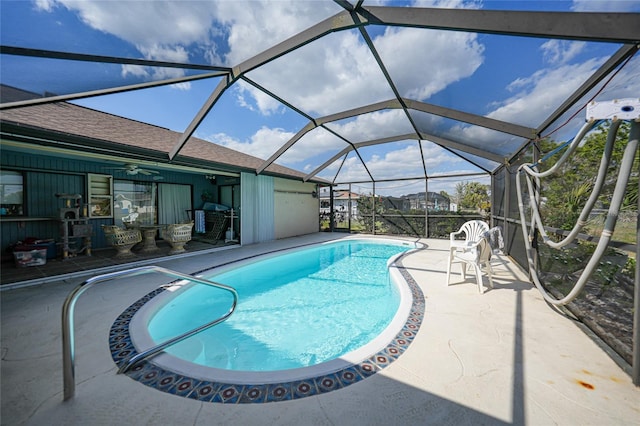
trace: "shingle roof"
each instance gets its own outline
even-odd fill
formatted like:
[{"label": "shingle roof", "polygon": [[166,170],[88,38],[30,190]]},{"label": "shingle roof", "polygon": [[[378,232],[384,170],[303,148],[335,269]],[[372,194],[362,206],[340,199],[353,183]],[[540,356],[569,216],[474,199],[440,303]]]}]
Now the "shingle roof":
[{"label": "shingle roof", "polygon": [[[71,135],[92,141],[99,141],[109,144],[120,145],[119,149],[125,151],[129,149],[143,149],[155,151],[159,154],[166,154],[167,162],[169,153],[181,134],[168,129],[106,113],[64,102],[52,104],[46,104],[3,110],[0,120],[3,125],[11,123],[26,129],[36,129],[50,133],[54,136]],[[224,166],[240,171],[255,170],[262,165],[263,160],[192,136],[179,154],[183,161],[196,160],[200,168],[205,162],[213,168]],[[265,170],[266,174],[302,179],[306,174],[273,163]]]}]

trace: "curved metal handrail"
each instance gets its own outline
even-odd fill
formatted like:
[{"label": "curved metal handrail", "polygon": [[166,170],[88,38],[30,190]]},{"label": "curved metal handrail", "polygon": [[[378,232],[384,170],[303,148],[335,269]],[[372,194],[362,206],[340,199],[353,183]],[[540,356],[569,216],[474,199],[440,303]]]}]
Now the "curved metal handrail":
[{"label": "curved metal handrail", "polygon": [[75,304],[80,295],[89,288],[97,283],[118,278],[134,276],[154,272],[162,273],[169,276],[215,287],[231,292],[233,296],[233,302],[231,308],[221,317],[213,321],[153,347],[132,357],[119,368],[118,373],[124,372],[136,363],[152,356],[166,348],[225,320],[233,313],[237,305],[238,295],[235,289],[226,285],[152,265],[146,266],[105,274],[90,278],[79,285],[68,295],[63,304],[62,315],[63,372],[64,394],[64,401],[72,398],[75,392],[75,376],[74,365],[75,357],[73,317]]}]

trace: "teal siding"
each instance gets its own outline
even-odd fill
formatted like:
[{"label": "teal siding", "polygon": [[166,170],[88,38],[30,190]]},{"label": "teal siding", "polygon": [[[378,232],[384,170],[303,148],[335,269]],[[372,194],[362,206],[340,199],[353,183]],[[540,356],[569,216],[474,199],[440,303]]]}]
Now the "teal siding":
[{"label": "teal siding", "polygon": [[56,173],[32,172],[26,172],[27,187],[29,191],[26,195],[27,199],[27,211],[29,216],[34,217],[58,217],[58,209],[64,206],[63,201],[55,196],[56,193],[66,193],[83,195],[86,193],[85,189],[86,175],[71,175]]},{"label": "teal siding", "polygon": [[[87,173],[112,174],[117,179],[141,181],[153,181],[153,176],[138,175],[133,178],[111,168],[120,166],[122,163],[92,161],[88,159],[82,160],[53,156],[25,154],[3,146],[0,150],[1,168],[7,170],[24,171],[25,181],[26,217],[40,219],[22,221],[4,218],[0,223],[1,248],[3,253],[12,244],[30,237],[45,239],[54,239],[59,242],[60,225],[57,220],[59,208],[63,206],[63,201],[55,196],[56,193],[81,194],[85,203],[87,195],[86,187]],[[201,192],[206,189],[212,190],[212,184],[199,174],[163,172],[161,183],[189,184],[192,188],[192,205],[184,208],[199,208],[203,205],[200,196]],[[94,234],[92,241],[93,248],[98,249],[106,247],[104,235],[101,229],[101,224],[113,224],[113,219],[90,219]]]}]

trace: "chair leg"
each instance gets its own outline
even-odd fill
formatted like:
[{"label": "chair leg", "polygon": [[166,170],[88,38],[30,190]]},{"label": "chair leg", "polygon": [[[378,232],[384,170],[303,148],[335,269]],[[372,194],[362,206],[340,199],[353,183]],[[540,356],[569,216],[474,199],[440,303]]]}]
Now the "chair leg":
[{"label": "chair leg", "polygon": [[170,242],[170,244],[172,248],[169,252],[169,254],[175,254],[182,253],[186,251],[185,247],[186,242]]},{"label": "chair leg", "polygon": [[480,294],[483,294],[484,290],[484,288],[482,278],[482,274],[480,265],[474,265],[475,270],[476,274],[476,278],[479,289]]},{"label": "chair leg", "polygon": [[449,257],[448,256],[447,275],[447,287],[450,283],[450,277],[451,267],[453,259],[453,250],[450,250]]},{"label": "chair leg", "polygon": [[493,288],[492,274],[493,274],[492,268],[490,262],[488,261],[486,265],[487,265],[487,270],[489,281],[489,287],[492,288]]},{"label": "chair leg", "polygon": [[116,248],[117,252],[114,258],[124,258],[133,257],[137,256],[131,251],[132,247],[136,244],[127,244],[129,245],[117,246],[113,246]]}]

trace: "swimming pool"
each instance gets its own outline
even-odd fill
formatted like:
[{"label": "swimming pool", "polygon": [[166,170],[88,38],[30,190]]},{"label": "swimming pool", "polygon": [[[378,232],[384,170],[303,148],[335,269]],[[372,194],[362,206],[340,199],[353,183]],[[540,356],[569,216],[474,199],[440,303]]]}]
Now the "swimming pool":
[{"label": "swimming pool", "polygon": [[[412,241],[347,239],[341,241],[241,262],[199,275],[235,287],[240,297],[237,311],[225,322],[182,342],[129,373],[144,382],[151,364],[162,371],[147,377],[151,382],[164,375],[164,385],[173,384],[177,393],[177,379],[191,378],[210,390],[218,386],[218,402],[226,402],[222,388],[240,396],[245,388],[253,388],[253,395],[269,395],[278,400],[270,389],[279,389],[291,397],[322,392],[327,385],[340,383],[340,387],[367,377],[398,357],[410,343],[421,321],[423,310],[422,294],[406,272],[392,264],[403,252],[418,247]],[[139,351],[210,320],[213,311],[225,311],[231,302],[216,289],[180,283],[132,305],[135,315],[128,313],[113,326],[120,331],[127,322],[128,337],[114,341],[123,354],[112,351],[116,363]],[[170,318],[188,318],[180,325]],[[244,355],[258,355],[253,358]]]}]

